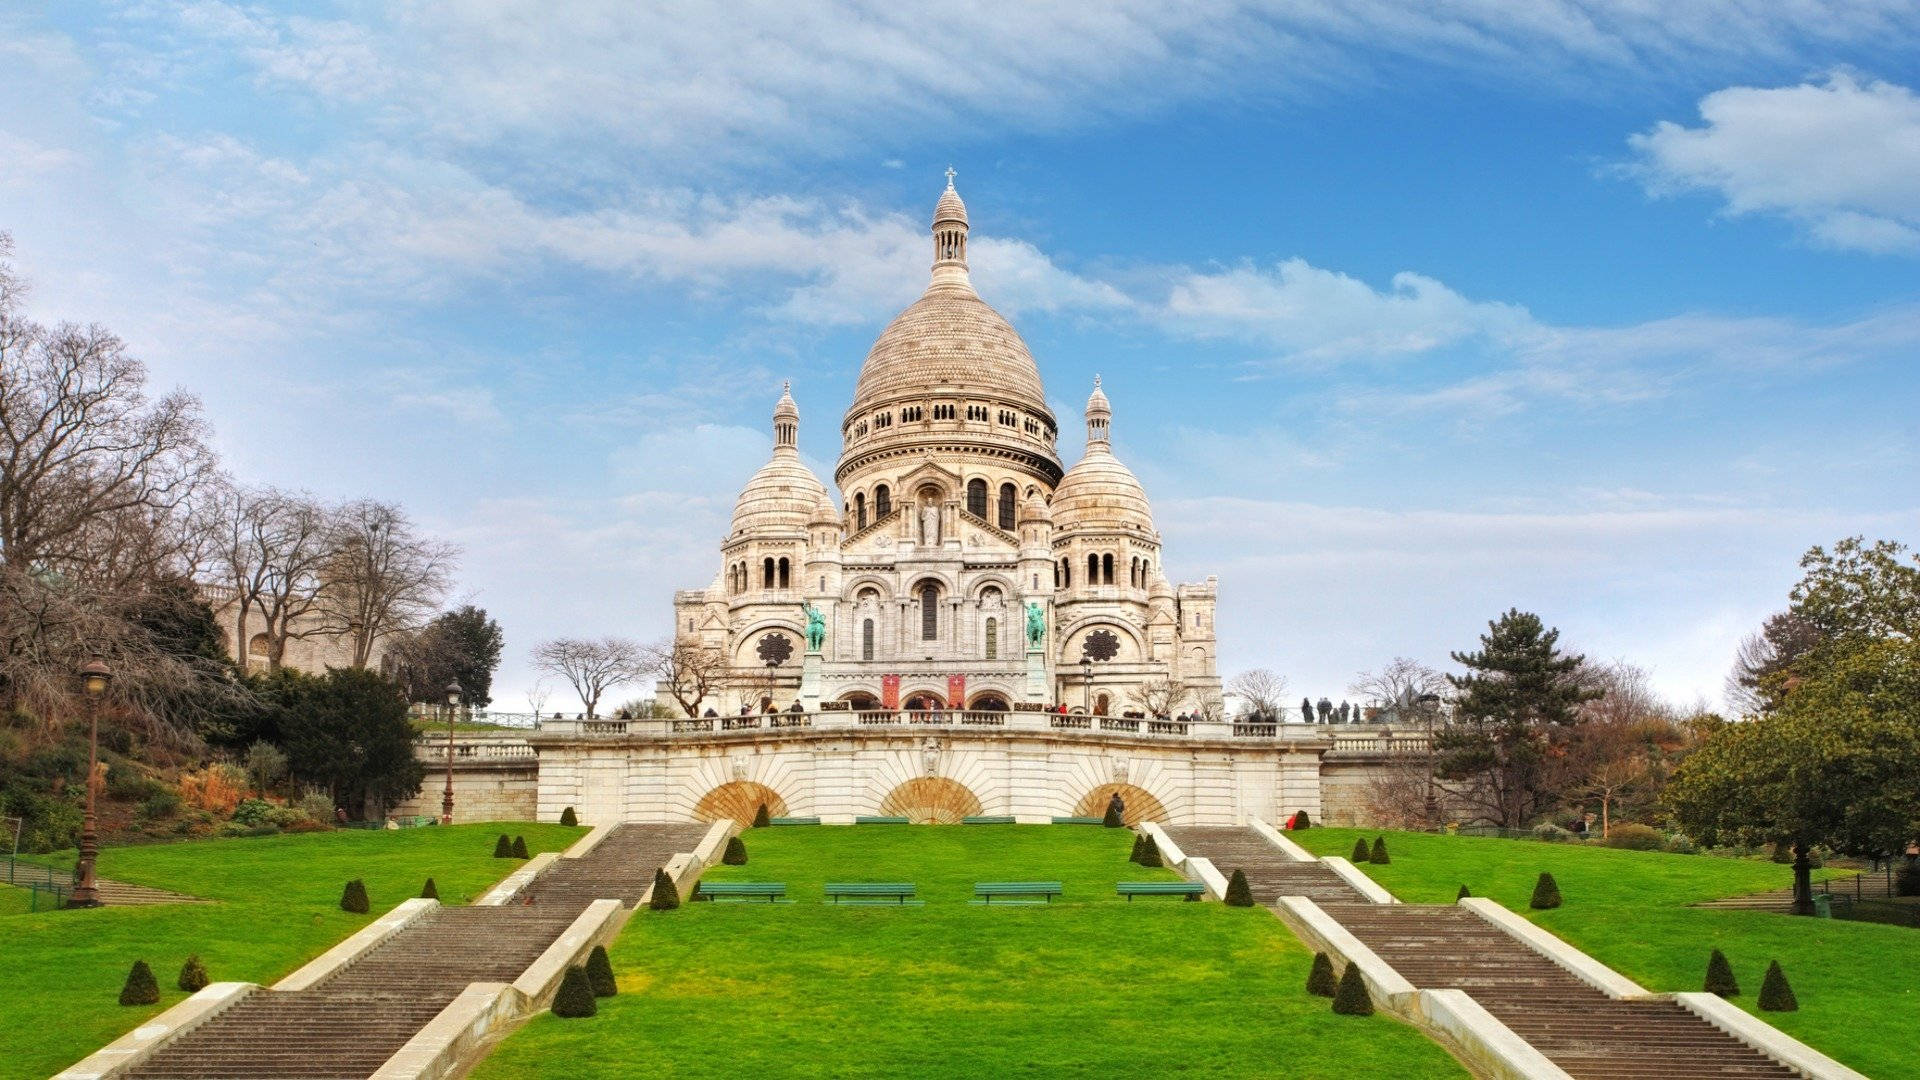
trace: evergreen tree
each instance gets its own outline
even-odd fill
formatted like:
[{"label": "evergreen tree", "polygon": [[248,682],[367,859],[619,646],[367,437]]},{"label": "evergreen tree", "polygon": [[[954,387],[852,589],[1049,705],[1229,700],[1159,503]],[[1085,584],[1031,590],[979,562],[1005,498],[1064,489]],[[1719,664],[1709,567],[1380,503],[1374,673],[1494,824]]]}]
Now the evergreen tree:
[{"label": "evergreen tree", "polygon": [[578,820],[576,812],[572,806],[568,806],[563,811],[560,817],[559,823],[563,826],[573,827],[578,825]]},{"label": "evergreen tree", "polygon": [[1129,861],[1136,864],[1140,864],[1141,860],[1142,844],[1146,842],[1146,838],[1143,834],[1135,833],[1133,840],[1131,850],[1129,857]]},{"label": "evergreen tree", "polygon": [[1297,831],[1309,829],[1312,825],[1307,811],[1301,810],[1296,814],[1292,828]]},{"label": "evergreen tree", "polygon": [[748,859],[747,850],[741,838],[737,836],[729,837],[722,859],[722,864],[737,866],[747,864]]},{"label": "evergreen tree", "polygon": [[497,840],[493,854],[495,858],[512,858],[511,840],[504,834],[500,834]]},{"label": "evergreen tree", "polygon": [[144,960],[136,960],[129,973],[118,999],[120,1004],[124,1006],[147,1005],[157,1003],[159,999],[159,989],[152,971]]},{"label": "evergreen tree", "polygon": [[371,805],[379,812],[420,792],[425,768],[415,755],[416,734],[407,712],[407,703],[397,683],[367,669],[332,669],[320,677],[282,671],[266,685],[261,694],[275,707],[291,774],[307,785],[322,788],[341,806]]},{"label": "evergreen tree", "polygon": [[1231,877],[1223,900],[1227,906],[1242,907],[1255,906],[1248,881],[1242,869],[1235,869]]},{"label": "evergreen tree", "polygon": [[1326,952],[1317,952],[1313,960],[1306,986],[1307,993],[1332,999],[1337,994],[1337,981],[1330,958]]},{"label": "evergreen tree", "polygon": [[565,1018],[578,1018],[595,1016],[598,1011],[594,991],[584,967],[574,966],[567,969],[552,1005],[552,1011],[555,1016]]},{"label": "evergreen tree", "polygon": [[757,808],[752,821],[752,828],[764,828],[770,825],[770,817],[767,805],[762,802]]},{"label": "evergreen tree", "polygon": [[523,836],[516,835],[513,839],[510,851],[512,858],[527,860],[530,856]]},{"label": "evergreen tree", "polygon": [[1369,856],[1368,861],[1376,865],[1387,865],[1391,862],[1386,848],[1383,837],[1375,837]]},{"label": "evergreen tree", "polygon": [[1355,845],[1349,860],[1356,864],[1365,863],[1370,860],[1370,851],[1364,838],[1356,838]]},{"label": "evergreen tree", "polygon": [[611,997],[618,993],[617,981],[614,974],[607,951],[604,946],[595,945],[589,955],[585,968],[585,972],[595,997]]},{"label": "evergreen tree", "polygon": [[1703,990],[1720,996],[1724,998],[1737,996],[1740,992],[1736,977],[1727,958],[1720,949],[1714,948],[1711,953],[1704,981]]},{"label": "evergreen tree", "polygon": [[1551,873],[1542,872],[1539,876],[1530,901],[1530,908],[1537,910],[1557,909],[1562,903],[1562,897],[1556,882]]},{"label": "evergreen tree", "polygon": [[1777,960],[1772,960],[1766,972],[1758,1001],[1760,1010],[1782,1012],[1797,1011],[1798,1007],[1797,1000]]},{"label": "evergreen tree", "polygon": [[1466,884],[1461,884],[1456,897],[1456,902],[1471,897],[1471,892]]},{"label": "evergreen tree", "polygon": [[1332,1008],[1335,1014],[1361,1016],[1372,1015],[1375,1009],[1357,964],[1349,962],[1338,983]]},{"label": "evergreen tree", "polygon": [[177,980],[178,988],[189,993],[196,992],[207,986],[210,981],[207,971],[196,953],[189,956],[183,965]]},{"label": "evergreen tree", "polygon": [[432,877],[427,878],[419,895],[420,898],[435,899],[439,899],[436,883]]},{"label": "evergreen tree", "polygon": [[661,911],[677,909],[680,905],[680,899],[677,888],[671,877],[667,875],[663,867],[656,871],[649,908],[656,911]]},{"label": "evergreen tree", "polygon": [[370,912],[370,905],[366,889],[361,879],[353,879],[345,885],[340,903],[341,909],[350,913],[363,914]]},{"label": "evergreen tree", "polygon": [[1124,827],[1124,803],[1117,791],[1111,797],[1107,805],[1102,821],[1103,826],[1110,828],[1117,828]]},{"label": "evergreen tree", "polygon": [[1138,863],[1142,866],[1152,868],[1159,868],[1164,866],[1164,862],[1158,850],[1157,842],[1150,837],[1143,836]]}]

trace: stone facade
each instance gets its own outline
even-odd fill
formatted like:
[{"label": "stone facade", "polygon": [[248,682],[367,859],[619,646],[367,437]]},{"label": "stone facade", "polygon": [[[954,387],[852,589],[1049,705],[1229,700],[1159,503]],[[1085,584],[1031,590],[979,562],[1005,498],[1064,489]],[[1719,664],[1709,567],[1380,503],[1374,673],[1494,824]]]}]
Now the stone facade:
[{"label": "stone facade", "polygon": [[[327,629],[327,621],[317,612],[295,617],[283,654],[283,666],[308,673],[320,673],[332,668],[353,667],[353,644],[348,635]],[[248,639],[243,645],[240,641],[238,594],[232,587],[202,582],[198,587],[212,612],[229,657],[248,671],[266,670],[268,662],[267,641],[262,618],[257,612],[249,612],[245,634]],[[385,640],[375,640],[367,667],[384,671],[387,646]]]}]

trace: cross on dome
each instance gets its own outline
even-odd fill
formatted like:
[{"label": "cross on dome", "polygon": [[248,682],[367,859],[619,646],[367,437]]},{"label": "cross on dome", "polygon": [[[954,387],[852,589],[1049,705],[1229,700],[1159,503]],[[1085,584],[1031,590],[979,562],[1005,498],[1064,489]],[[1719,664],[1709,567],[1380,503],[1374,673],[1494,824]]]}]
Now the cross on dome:
[{"label": "cross on dome", "polygon": [[950,190],[954,188],[954,178],[957,172],[950,164],[945,173],[947,180],[947,188]]}]

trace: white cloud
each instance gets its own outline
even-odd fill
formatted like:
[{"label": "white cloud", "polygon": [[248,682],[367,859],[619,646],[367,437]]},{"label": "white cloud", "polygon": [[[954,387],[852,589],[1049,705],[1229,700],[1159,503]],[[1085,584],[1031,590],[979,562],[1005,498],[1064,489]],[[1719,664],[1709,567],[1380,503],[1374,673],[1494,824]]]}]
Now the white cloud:
[{"label": "white cloud", "polygon": [[1628,140],[1640,158],[1633,170],[1655,196],[1704,190],[1724,198],[1727,215],[1774,214],[1793,220],[1811,242],[1828,247],[1880,253],[1920,253],[1920,97],[1907,87],[1839,71],[1822,82],[1779,88],[1731,87],[1701,99],[1699,128],[1664,121]]}]

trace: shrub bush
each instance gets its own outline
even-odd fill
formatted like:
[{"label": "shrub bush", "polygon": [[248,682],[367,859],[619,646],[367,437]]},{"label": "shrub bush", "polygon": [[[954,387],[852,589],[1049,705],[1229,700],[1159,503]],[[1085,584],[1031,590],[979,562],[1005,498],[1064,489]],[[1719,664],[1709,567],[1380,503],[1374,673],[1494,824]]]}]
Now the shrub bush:
[{"label": "shrub bush", "polygon": [[1306,986],[1307,992],[1312,995],[1332,998],[1336,995],[1338,983],[1328,954],[1324,952],[1317,952],[1313,960]]},{"label": "shrub bush", "polygon": [[1736,996],[1740,993],[1738,983],[1730,964],[1723,952],[1715,947],[1711,952],[1703,984],[1703,991],[1726,998]]},{"label": "shrub bush", "polygon": [[189,993],[196,992],[209,984],[210,980],[207,972],[202,962],[196,954],[188,957],[181,969],[177,979],[178,988]]},{"label": "shrub bush", "polygon": [[1249,884],[1243,870],[1235,869],[1231,877],[1223,900],[1227,906],[1240,907],[1252,907],[1254,903]]},{"label": "shrub bush", "polygon": [[1630,850],[1645,851],[1657,851],[1663,846],[1664,838],[1659,830],[1643,824],[1633,823],[1613,824],[1604,842],[1607,847]]},{"label": "shrub bush", "polygon": [[558,822],[564,826],[578,826],[578,821],[577,814],[572,806],[568,806],[563,811]]},{"label": "shrub bush", "polygon": [[1537,910],[1557,909],[1562,903],[1562,897],[1556,882],[1551,873],[1542,872],[1538,879],[1530,901],[1530,908]]},{"label": "shrub bush", "polygon": [[676,885],[663,868],[656,870],[649,906],[650,910],[661,911],[677,909],[680,905],[680,899]]},{"label": "shrub bush", "polygon": [[330,796],[320,791],[307,791],[292,805],[309,819],[330,825],[335,821],[334,803]]},{"label": "shrub bush", "polygon": [[270,824],[249,825],[241,822],[230,821],[222,824],[217,831],[218,836],[227,838],[269,836],[278,834],[280,830],[277,826]]},{"label": "shrub bush", "polygon": [[1292,828],[1295,830],[1305,830],[1311,828],[1311,822],[1307,811],[1301,810],[1295,816]]},{"label": "shrub bush", "polygon": [[1364,838],[1357,838],[1349,860],[1356,864],[1369,862],[1370,857],[1370,851]]},{"label": "shrub bush", "polygon": [[1332,1008],[1336,1014],[1359,1016],[1373,1015],[1374,1008],[1357,964],[1349,963],[1338,982]]},{"label": "shrub bush", "polygon": [[1766,972],[1758,1001],[1759,1009],[1766,1011],[1798,1011],[1797,999],[1788,982],[1778,961],[1772,960]]},{"label": "shrub bush", "polygon": [[1466,884],[1461,884],[1456,897],[1456,902],[1471,897],[1471,892]]},{"label": "shrub bush", "polygon": [[752,823],[753,828],[763,828],[770,826],[770,817],[767,805],[762,802],[757,808]]},{"label": "shrub bush", "polygon": [[232,821],[245,825],[254,826],[270,823],[268,819],[269,814],[274,808],[272,804],[257,798],[249,798],[237,803],[232,815]]},{"label": "shrub bush", "polygon": [[552,1012],[556,1017],[569,1018],[591,1017],[597,1014],[597,1007],[594,992],[584,967],[574,966],[567,970],[552,1005]]},{"label": "shrub bush", "polygon": [[1692,838],[1683,833],[1674,833],[1666,839],[1663,845],[1663,850],[1671,853],[1684,854],[1694,854],[1698,849]]},{"label": "shrub bush", "polygon": [[119,1003],[124,1006],[133,1006],[155,1004],[159,999],[159,989],[152,971],[144,960],[135,960],[119,996]]},{"label": "shrub bush", "polygon": [[436,882],[432,877],[427,878],[419,895],[420,898],[435,899],[439,899]]},{"label": "shrub bush", "polygon": [[173,817],[181,807],[181,797],[175,792],[167,791],[151,795],[142,805],[140,813],[149,820],[159,820]]},{"label": "shrub bush", "polygon": [[369,901],[363,880],[355,879],[345,885],[340,903],[341,909],[351,913],[362,914],[368,913],[370,909]]},{"label": "shrub bush", "polygon": [[501,834],[497,839],[493,854],[494,858],[512,858],[512,848],[511,841],[505,834]]},{"label": "shrub bush", "polygon": [[530,858],[530,856],[523,836],[516,835],[513,839],[511,847],[511,853],[512,857],[523,860]]},{"label": "shrub bush", "polygon": [[1777,864],[1790,864],[1794,861],[1790,845],[1783,841],[1774,843],[1770,857],[1771,861]]},{"label": "shrub bush", "polygon": [[748,864],[748,853],[743,841],[739,836],[729,837],[722,859],[723,864],[736,866]]},{"label": "shrub bush", "polygon": [[607,951],[604,946],[596,945],[591,951],[585,966],[585,972],[595,997],[611,997],[618,993],[617,983]]},{"label": "shrub bush", "polygon": [[1109,828],[1119,828],[1124,827],[1124,808],[1122,802],[1117,793],[1108,803],[1102,819],[1102,826]]},{"label": "shrub bush", "polygon": [[1128,861],[1136,864],[1140,864],[1142,845],[1146,839],[1144,834],[1135,833],[1133,839]]},{"label": "shrub bush", "polygon": [[1151,868],[1159,868],[1164,866],[1164,862],[1157,848],[1157,842],[1150,837],[1142,836],[1143,843],[1140,849],[1139,865]]},{"label": "shrub bush", "polygon": [[1920,896],[1920,862],[1903,866],[1898,872],[1895,879],[1895,895],[1904,897]]},{"label": "shrub bush", "polygon": [[1383,837],[1376,837],[1373,843],[1369,857],[1370,863],[1378,865],[1387,865],[1391,861],[1386,848]]},{"label": "shrub bush", "polygon": [[1572,840],[1576,834],[1551,822],[1543,822],[1533,828],[1532,832],[1535,839],[1547,842],[1564,842]]}]

